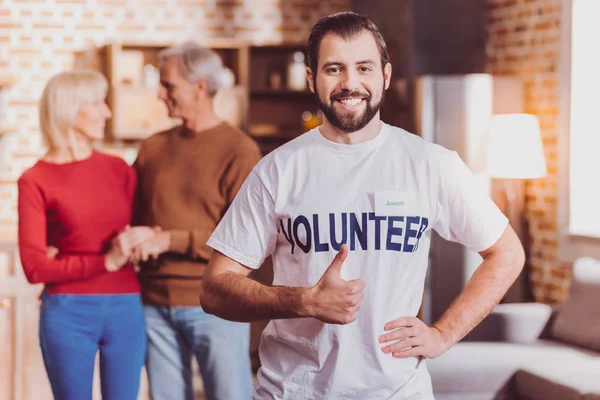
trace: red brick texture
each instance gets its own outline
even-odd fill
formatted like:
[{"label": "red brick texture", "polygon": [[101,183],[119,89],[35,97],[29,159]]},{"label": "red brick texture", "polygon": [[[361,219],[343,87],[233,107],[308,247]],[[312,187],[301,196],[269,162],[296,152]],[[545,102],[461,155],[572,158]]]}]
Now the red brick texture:
[{"label": "red brick texture", "polygon": [[529,253],[531,269],[531,282],[536,300],[548,303],[557,303],[565,298],[570,281],[571,267],[558,259],[558,210],[557,173],[558,165],[557,148],[558,136],[559,76],[561,0],[487,0],[489,13],[486,68],[488,73],[517,75],[523,80],[525,89],[525,112],[537,115],[540,120],[549,175],[543,179],[528,181],[526,191],[526,215],[530,228],[530,244]]}]

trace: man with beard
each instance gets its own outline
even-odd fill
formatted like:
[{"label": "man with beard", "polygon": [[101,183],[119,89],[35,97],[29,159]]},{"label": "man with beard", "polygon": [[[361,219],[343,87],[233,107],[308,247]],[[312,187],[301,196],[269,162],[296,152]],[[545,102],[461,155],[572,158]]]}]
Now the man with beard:
[{"label": "man with beard", "polygon": [[[381,121],[379,111],[385,91],[389,86],[392,73],[384,40],[375,25],[366,18],[349,11],[320,19],[309,36],[307,78],[325,116],[323,125],[284,145],[264,158],[253,170],[207,244],[215,249],[203,282],[205,311],[233,321],[272,320],[263,333],[260,349],[261,365],[253,399],[433,399],[432,388],[424,359],[440,356],[489,314],[518,275],[524,263],[523,249],[510,225],[488,196],[476,186],[471,174],[457,154]],[[462,293],[435,324],[428,326],[416,317],[422,297],[432,230],[481,254],[483,262]],[[274,260],[274,285],[268,287],[246,277],[270,254]]]}]

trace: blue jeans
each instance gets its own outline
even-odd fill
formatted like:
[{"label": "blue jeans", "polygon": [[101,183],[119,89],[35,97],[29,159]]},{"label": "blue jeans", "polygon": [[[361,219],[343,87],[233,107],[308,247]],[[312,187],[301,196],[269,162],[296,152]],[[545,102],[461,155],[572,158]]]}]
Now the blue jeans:
[{"label": "blue jeans", "polygon": [[137,398],[146,349],[145,323],[140,295],[135,294],[113,295],[48,295],[45,291],[42,296],[39,336],[45,366],[55,400],[81,400],[92,399],[92,388],[96,353],[100,352],[100,375],[102,396],[103,400],[133,400]]},{"label": "blue jeans", "polygon": [[232,322],[224,320],[204,312],[201,307],[159,307],[144,305],[148,339],[148,348],[146,365],[148,373],[151,396],[152,400],[194,400],[191,364],[193,355],[197,360],[204,385],[204,393],[206,400],[250,400],[252,395],[252,374],[249,353],[249,324]]}]

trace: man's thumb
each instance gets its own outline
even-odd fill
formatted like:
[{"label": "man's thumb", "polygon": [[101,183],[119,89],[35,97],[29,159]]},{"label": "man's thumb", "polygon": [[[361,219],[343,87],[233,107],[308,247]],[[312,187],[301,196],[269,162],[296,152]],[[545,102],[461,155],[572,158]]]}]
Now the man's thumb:
[{"label": "man's thumb", "polygon": [[329,267],[328,270],[333,272],[337,275],[339,276],[344,262],[346,260],[348,252],[347,245],[343,244],[340,250],[337,254],[332,262]]}]

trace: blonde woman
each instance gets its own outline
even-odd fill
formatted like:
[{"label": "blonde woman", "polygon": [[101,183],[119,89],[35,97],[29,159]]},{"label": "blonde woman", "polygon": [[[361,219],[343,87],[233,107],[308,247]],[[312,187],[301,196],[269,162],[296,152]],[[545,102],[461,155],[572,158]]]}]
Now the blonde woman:
[{"label": "blonde woman", "polygon": [[[45,364],[55,399],[66,400],[91,400],[95,355],[99,352],[102,396],[106,400],[133,400],[137,398],[141,369],[145,358],[146,340],[144,316],[140,298],[140,287],[130,257],[134,248],[152,235],[152,230],[144,227],[129,228],[136,181],[135,171],[119,158],[99,152],[92,147],[92,141],[102,139],[106,120],[112,116],[105,102],[107,82],[100,72],[81,70],[62,73],[52,78],[44,89],[39,110],[41,132],[48,151],[35,165],[23,173],[18,182],[19,250],[25,274],[30,283],[44,283],[40,317],[40,342]],[[56,247],[56,255],[47,252],[48,247]]]}]

